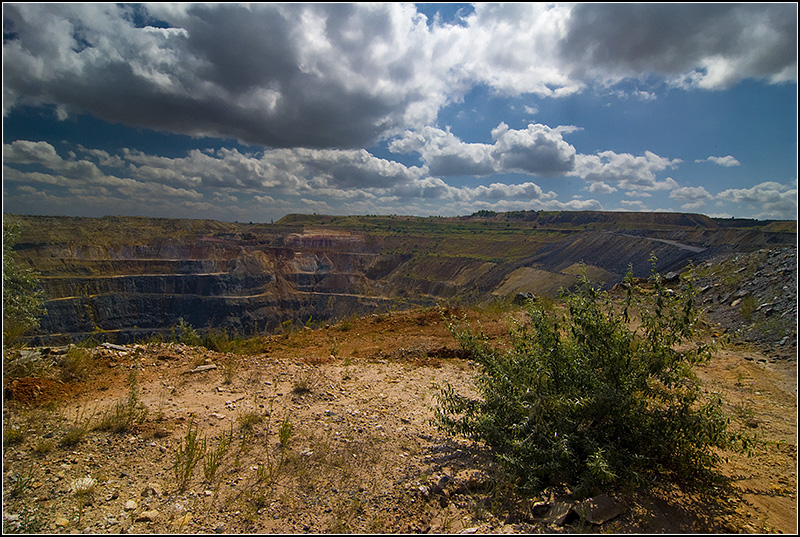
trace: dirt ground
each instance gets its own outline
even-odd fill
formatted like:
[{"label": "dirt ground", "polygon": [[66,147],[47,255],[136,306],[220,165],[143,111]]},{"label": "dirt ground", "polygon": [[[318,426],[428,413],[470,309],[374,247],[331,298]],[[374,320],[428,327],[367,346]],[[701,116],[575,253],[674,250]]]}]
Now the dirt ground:
[{"label": "dirt ground", "polygon": [[[722,469],[730,484],[712,495],[662,488],[612,499],[620,514],[601,525],[573,516],[558,521],[557,511],[567,497],[520,499],[509,493],[483,446],[446,436],[430,423],[438,387],[447,382],[461,390],[470,391],[474,369],[461,355],[438,310],[377,315],[270,337],[250,354],[223,354],[177,344],[132,345],[126,351],[100,347],[91,350],[91,368],[83,377],[68,381],[29,377],[4,382],[3,532],[53,533],[673,533],[795,533],[797,529],[797,434],[796,361],[774,362],[754,349],[728,348],[699,371],[708,391],[720,394],[730,409],[733,427],[757,435],[759,441],[750,454],[732,454]],[[97,429],[104,416],[134,416],[135,404],[125,405],[134,389],[147,411],[146,419],[117,431]],[[489,336],[499,336],[506,328],[505,314],[485,312],[479,317],[482,328]],[[205,445],[205,456],[191,466],[192,430]],[[478,314],[469,312],[470,322],[478,323]]]}]

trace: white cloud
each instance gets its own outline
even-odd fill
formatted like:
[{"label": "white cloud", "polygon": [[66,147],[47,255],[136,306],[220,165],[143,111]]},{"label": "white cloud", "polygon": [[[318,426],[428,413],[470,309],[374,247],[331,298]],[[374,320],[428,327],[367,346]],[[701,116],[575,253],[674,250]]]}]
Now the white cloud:
[{"label": "white cloud", "polygon": [[682,210],[696,210],[705,206],[713,197],[704,187],[700,186],[698,187],[681,187],[672,191],[669,196],[670,198],[686,202],[681,205]]},{"label": "white cloud", "polygon": [[426,165],[429,173],[434,176],[487,175],[495,172],[495,164],[492,158],[492,146],[488,144],[470,143],[465,143],[452,134],[449,129],[443,130],[432,127],[426,127],[416,132],[406,131],[402,136],[392,141],[388,147],[392,152],[408,154],[417,153]]},{"label": "white cloud", "polygon": [[728,189],[717,194],[716,198],[725,202],[729,202],[751,208],[754,217],[762,219],[797,219],[797,205],[798,193],[796,180],[793,185],[786,185],[776,182],[763,182],[750,188]]},{"label": "white cloud", "polygon": [[575,127],[561,127],[553,129],[545,125],[537,124],[529,124],[526,130],[513,130],[503,123],[492,131],[492,138],[496,141],[490,155],[496,160],[496,167],[497,171],[525,173],[542,176],[554,176],[563,175],[573,171],[575,162],[576,149],[562,139],[562,133],[575,131]]},{"label": "white cloud", "polygon": [[609,194],[617,191],[618,189],[607,184],[603,182],[592,182],[588,189],[591,193],[602,194]]},{"label": "white cloud", "polygon": [[734,157],[730,155],[722,157],[709,156],[708,158],[695,160],[696,163],[706,162],[710,162],[721,166],[728,167],[741,166],[740,162]]},{"label": "white cloud", "polygon": [[674,168],[683,161],[679,159],[668,159],[647,151],[641,156],[636,156],[626,153],[616,153],[612,151],[605,151],[592,155],[577,154],[575,171],[577,175],[592,183],[613,183],[623,189],[640,191],[655,190],[669,190],[678,186],[674,179],[668,178],[662,182],[657,181],[656,173],[667,169]]},{"label": "white cloud", "polygon": [[627,209],[632,210],[644,211],[646,208],[645,203],[640,200],[620,200],[620,204],[626,207]]},{"label": "white cloud", "polygon": [[504,122],[492,130],[493,144],[463,142],[447,130],[427,127],[417,132],[408,131],[402,136],[389,144],[389,150],[398,153],[418,153],[432,175],[443,176],[472,175],[482,176],[494,173],[521,173],[540,176],[558,176],[573,172],[576,150],[561,137],[565,133],[574,132],[578,128],[570,126],[550,127],[540,124],[529,124],[526,129],[510,129]]},{"label": "white cloud", "polygon": [[712,197],[704,187],[700,186],[701,187],[681,187],[674,190],[670,193],[670,198],[681,200],[708,200]]},{"label": "white cloud", "polygon": [[17,164],[41,164],[46,165],[60,162],[62,160],[55,150],[53,146],[46,142],[35,142],[24,140],[16,140],[9,144],[5,144],[3,150],[3,159],[4,163]]}]

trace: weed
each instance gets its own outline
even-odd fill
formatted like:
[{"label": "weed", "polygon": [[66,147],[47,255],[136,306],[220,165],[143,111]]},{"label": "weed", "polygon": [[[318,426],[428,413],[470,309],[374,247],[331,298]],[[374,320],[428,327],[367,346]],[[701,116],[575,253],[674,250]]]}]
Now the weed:
[{"label": "weed", "polygon": [[228,385],[232,383],[234,379],[236,373],[237,365],[236,360],[232,357],[230,357],[224,361],[223,368],[223,380],[224,384]]},{"label": "weed", "polygon": [[175,460],[173,464],[173,469],[180,492],[186,490],[187,486],[190,481],[195,467],[204,456],[206,451],[207,445],[206,439],[200,440],[198,426],[190,419],[185,436],[175,453]]},{"label": "weed", "polygon": [[95,428],[98,430],[120,433],[128,430],[135,426],[144,422],[148,413],[148,408],[139,400],[138,383],[138,369],[133,369],[128,378],[129,391],[127,397],[123,400],[119,401],[110,409],[104,412]]},{"label": "weed", "polygon": [[231,431],[227,434],[223,434],[213,449],[207,449],[203,463],[203,474],[207,483],[211,484],[220,465],[227,454],[231,445],[233,436],[233,431],[231,427]]},{"label": "weed", "polygon": [[24,492],[28,489],[33,481],[34,475],[34,468],[33,463],[29,463],[21,472],[17,472],[11,475],[10,480],[11,481],[10,496],[15,498],[22,496]]},{"label": "weed", "polygon": [[75,445],[83,439],[90,430],[90,423],[93,416],[85,417],[85,407],[83,408],[76,409],[76,415],[75,419],[67,428],[64,435],[59,442],[59,445],[63,447],[70,447]]},{"label": "weed", "polygon": [[304,395],[313,392],[318,382],[318,375],[314,369],[300,373],[294,380],[292,386],[292,393],[295,395]]},{"label": "weed", "polygon": [[248,411],[244,411],[238,414],[236,422],[237,421],[241,429],[249,433],[252,433],[254,429],[258,424],[262,423],[264,419],[264,415],[255,411],[250,410]]},{"label": "weed", "polygon": [[757,307],[757,303],[756,299],[751,295],[747,295],[749,296],[744,297],[739,305],[741,314],[746,321],[750,321],[754,312],[755,312]]},{"label": "weed", "polygon": [[87,476],[87,477],[76,479],[70,485],[71,492],[76,495],[81,502],[85,502],[96,490],[97,482],[94,478]]},{"label": "weed", "polygon": [[33,451],[39,455],[44,455],[50,452],[55,446],[54,442],[47,438],[41,438],[33,447]]},{"label": "weed", "polygon": [[288,447],[293,431],[293,426],[289,419],[287,415],[282,421],[279,430],[279,440],[280,444],[284,449]]},{"label": "weed", "polygon": [[3,445],[8,446],[18,444],[23,442],[25,438],[25,434],[21,428],[17,427],[10,427],[8,428],[4,428],[3,433]]},{"label": "weed", "polygon": [[70,426],[66,431],[64,435],[61,439],[59,443],[62,447],[71,447],[77,444],[84,438],[88,431],[85,427],[79,426]]},{"label": "weed", "polygon": [[281,324],[281,330],[283,334],[288,334],[294,331],[293,321],[294,320],[291,319],[284,321]]},{"label": "weed", "polygon": [[339,356],[338,355],[340,349],[340,345],[336,338],[337,337],[334,337],[332,342],[329,347],[329,354],[335,358]]},{"label": "weed", "polygon": [[94,359],[90,350],[82,347],[74,346],[70,346],[60,363],[61,376],[64,381],[84,380],[92,370],[94,366]]}]

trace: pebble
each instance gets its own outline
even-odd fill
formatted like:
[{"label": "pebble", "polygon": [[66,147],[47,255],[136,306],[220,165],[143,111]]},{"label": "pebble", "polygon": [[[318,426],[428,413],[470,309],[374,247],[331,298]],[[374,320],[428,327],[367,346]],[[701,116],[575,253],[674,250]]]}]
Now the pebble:
[{"label": "pebble", "polygon": [[156,510],[147,510],[149,511],[144,511],[134,520],[137,522],[151,522],[155,521],[160,513]]},{"label": "pebble", "polygon": [[158,483],[148,483],[144,489],[141,494],[142,497],[156,496],[157,497],[163,495],[163,490],[162,486]]}]

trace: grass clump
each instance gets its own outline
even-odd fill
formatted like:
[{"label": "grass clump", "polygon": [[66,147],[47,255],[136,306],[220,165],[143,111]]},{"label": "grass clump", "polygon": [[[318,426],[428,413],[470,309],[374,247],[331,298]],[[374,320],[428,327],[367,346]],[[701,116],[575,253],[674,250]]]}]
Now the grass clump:
[{"label": "grass clump", "polygon": [[704,398],[692,367],[710,358],[710,348],[700,345],[676,351],[695,333],[698,321],[691,284],[677,294],[663,287],[660,276],[652,270],[652,292],[638,294],[630,270],[626,278],[627,296],[616,306],[607,293],[595,290],[584,277],[580,290],[566,297],[565,309],[547,309],[534,302],[527,302],[530,323],[517,325],[510,331],[511,347],[507,350],[494,349],[483,335],[451,324],[452,333],[481,369],[476,381],[480,399],[467,398],[448,386],[441,390],[434,420],[443,430],[485,442],[513,477],[521,493],[539,493],[550,486],[566,484],[580,497],[611,488],[637,486],[662,480],[694,485],[714,476],[713,469],[721,458],[717,449],[737,446],[740,439],[727,431],[728,419],[723,413],[720,398]]},{"label": "grass clump", "polygon": [[87,378],[94,367],[94,359],[89,349],[76,346],[70,346],[61,361],[61,376],[64,381],[82,380]]},{"label": "grass clump", "polygon": [[184,438],[176,451],[173,469],[179,490],[182,491],[186,490],[193,474],[195,468],[205,455],[207,447],[207,442],[206,438],[200,439],[199,434],[199,429],[192,419],[188,425],[186,434]]},{"label": "grass clump", "polygon": [[223,434],[219,439],[216,445],[213,447],[206,446],[205,455],[203,462],[203,473],[205,481],[211,485],[217,472],[223,461],[227,455],[231,446],[233,437],[233,429],[227,434]]},{"label": "grass clump", "polygon": [[138,373],[135,368],[131,372],[128,378],[129,391],[125,399],[119,401],[111,408],[105,411],[100,417],[95,427],[96,430],[119,433],[129,430],[145,421],[148,413],[148,409],[140,399],[138,387]]}]

